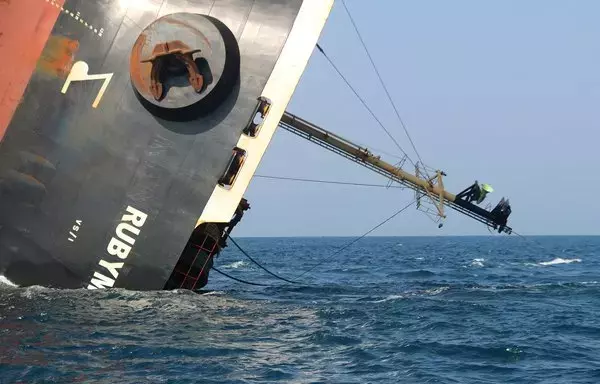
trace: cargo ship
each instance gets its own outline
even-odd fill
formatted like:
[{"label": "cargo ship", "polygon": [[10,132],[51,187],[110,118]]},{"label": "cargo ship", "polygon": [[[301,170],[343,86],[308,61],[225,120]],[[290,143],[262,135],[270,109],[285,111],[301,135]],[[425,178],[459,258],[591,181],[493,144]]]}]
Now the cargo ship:
[{"label": "cargo ship", "polygon": [[317,43],[333,4],[331,0],[0,0],[0,148],[0,274],[18,286],[101,289],[116,287],[133,290],[198,289],[206,286],[215,255],[221,251],[234,223],[247,206],[243,196],[278,125],[350,157],[416,190],[422,196],[435,197],[439,207],[450,206],[504,232],[506,221],[460,197],[444,191],[440,171],[436,180],[407,174],[399,168],[390,167],[371,154],[284,111]]}]

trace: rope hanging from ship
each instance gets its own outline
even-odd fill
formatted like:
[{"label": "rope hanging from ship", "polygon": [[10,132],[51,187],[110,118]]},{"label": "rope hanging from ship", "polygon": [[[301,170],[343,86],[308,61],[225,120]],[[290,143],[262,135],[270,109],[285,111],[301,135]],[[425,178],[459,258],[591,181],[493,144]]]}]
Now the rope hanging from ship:
[{"label": "rope hanging from ship", "polygon": [[211,269],[224,276],[235,281],[245,284],[250,285],[268,287],[272,286],[273,285],[253,282],[237,278],[224,272],[213,266],[212,265]]},{"label": "rope hanging from ship", "polygon": [[402,147],[380,120],[366,102],[359,94],[356,90],[338,68],[335,64],[329,57],[324,50],[320,45],[321,44],[316,44],[317,49],[320,51],[332,67],[338,74],[350,89],[365,108],[371,115],[378,124],[385,132],[390,138],[398,148],[409,160],[413,165],[417,165],[404,150]]},{"label": "rope hanging from ship", "polygon": [[385,184],[387,185],[379,184],[362,183],[352,182],[348,182],[328,180],[297,178],[280,176],[262,175],[254,175],[255,178],[271,179],[276,180],[296,181],[300,182],[317,183],[323,184],[346,185],[350,186],[371,187],[384,188],[388,189],[392,188],[397,189],[404,189],[404,186]]},{"label": "rope hanging from ship", "polygon": [[[422,165],[424,163],[413,141],[403,120],[400,115],[397,107],[386,86],[374,61],[353,17],[344,0],[342,0],[343,7],[346,12],[353,27],[368,58],[389,101],[393,108],[397,118],[400,124],[404,130],[414,150]],[[357,93],[354,89],[328,56],[320,45],[317,44],[317,48],[324,56],[346,83],[353,91],[359,99],[372,114],[371,110]],[[549,250],[538,242],[534,240],[529,239],[523,235],[513,230],[512,232],[526,242],[530,241],[534,244],[547,251]],[[380,121],[376,118],[377,121],[388,134],[400,149],[408,158],[412,163],[412,160],[410,159],[391,135],[383,126]]]},{"label": "rope hanging from ship", "polygon": [[[299,275],[295,278],[297,279],[301,278],[323,264],[327,262],[333,257],[339,254],[394,218],[416,203],[415,199],[408,204],[396,212],[392,215],[376,225],[363,234],[355,238],[337,249],[324,259]],[[277,279],[289,284],[292,284],[304,286],[312,286],[312,284],[287,279],[270,271],[249,255],[249,253],[245,250],[230,236],[228,237],[234,244],[239,251],[253,263],[263,270]],[[268,287],[273,287],[276,285],[252,282],[232,276],[220,270],[213,266],[212,269],[224,276],[238,282],[249,285]],[[531,243],[552,254],[549,250],[537,241],[528,239],[527,237],[515,231],[512,231],[525,242],[531,241]]]},{"label": "rope hanging from ship", "polygon": [[[319,266],[330,260],[333,257],[337,255],[365,237],[397,216],[416,203],[416,199],[404,206],[392,215],[376,225],[361,235],[355,238],[331,253],[331,254],[296,277],[295,279],[299,279],[312,271]],[[310,286],[313,284],[304,283],[284,278],[272,272],[262,265],[248,254],[229,234],[228,237],[236,246],[240,252],[252,262],[271,275],[278,279],[290,284],[294,284],[306,286]],[[245,284],[259,286],[273,286],[273,285],[251,282],[237,278],[219,270],[213,266],[212,269],[226,277]]]},{"label": "rope hanging from ship", "polygon": [[[352,85],[319,43],[315,46],[373,118],[393,142],[403,155],[401,162],[408,160],[417,170],[421,169],[423,173],[429,180],[433,179],[430,175],[414,142],[383,79],[350,11],[343,0],[342,4],[379,81],[400,125],[404,131],[419,161],[415,163],[391,133],[368,105],[365,100]],[[427,195],[423,192],[419,194],[417,190],[417,198],[363,234],[350,241],[333,252],[327,257],[307,270],[298,275],[295,279],[301,278],[368,235],[391,220],[414,204],[420,205],[420,198]],[[404,188],[404,185],[391,185],[399,180],[391,178],[387,185],[314,179],[266,175],[253,175],[256,178],[314,183],[344,185],[353,186],[387,188]],[[284,278],[270,271],[254,259],[233,239],[229,237],[242,254],[259,267],[277,279],[290,284],[306,284]],[[217,270],[221,274],[238,281],[253,285],[265,285],[250,282],[246,282]],[[515,231],[514,233],[526,241],[530,240]],[[545,247],[536,242],[537,245],[547,251]],[[423,167],[418,167],[419,162]],[[431,215],[427,215],[432,221]],[[511,228],[509,233],[513,233]]]},{"label": "rope hanging from ship", "polygon": [[[431,177],[428,169],[425,165],[390,93],[350,11],[343,0],[342,4],[376,75],[387,98],[394,111],[397,121],[405,133],[418,159],[418,163],[413,160],[369,106],[365,100],[353,86],[320,44],[315,44],[318,50],[377,123],[385,132],[403,155],[397,168],[400,169],[403,162],[407,160],[415,167],[417,176],[421,173],[426,177],[430,184],[436,177]],[[420,191],[417,187],[414,200],[363,234],[339,248],[323,260],[302,273],[294,279],[299,279],[305,275],[365,237],[416,203],[417,209],[421,209],[432,220],[431,213],[421,208],[421,197],[428,197],[434,200],[434,196],[426,189]],[[328,184],[375,187],[384,188],[404,188],[407,182],[403,177],[388,177],[390,181],[387,185],[382,185],[366,183],[348,182],[265,175],[253,175],[257,178]],[[468,205],[464,207],[462,201],[457,204],[449,204],[450,207],[477,220],[502,231],[503,225],[496,226],[495,219],[482,214],[483,209],[477,207],[473,208]],[[235,245],[249,260],[274,277],[287,283],[294,284],[304,284],[281,277],[270,271],[255,260],[235,241],[229,237]],[[433,212],[440,220],[446,217],[441,208],[445,204],[440,194],[440,202],[436,207],[439,212]],[[444,172],[436,171],[437,175],[437,181],[445,194],[441,180],[441,175],[446,176]],[[334,151],[355,161],[360,162],[343,153],[334,149]],[[299,134],[289,127],[284,122],[283,127],[294,133]],[[463,190],[456,198],[465,198]],[[511,233],[513,229],[509,228],[507,233]],[[333,149],[325,145],[319,144],[329,149]],[[386,173],[376,171],[384,176]],[[391,185],[395,182],[401,185]],[[502,204],[503,198],[497,208]],[[467,203],[473,201],[466,199]],[[311,139],[311,135],[305,138]],[[367,155],[370,153],[365,149]],[[329,133],[325,133],[326,138]]]},{"label": "rope hanging from ship", "polygon": [[[510,234],[511,228],[506,226],[506,220],[510,214],[511,210],[508,200],[503,198],[494,209],[490,210],[481,208],[475,205],[481,203],[489,191],[486,188],[491,186],[476,182],[457,195],[453,195],[444,189],[442,177],[447,175],[441,170],[435,170],[435,175],[431,177],[429,168],[426,167],[387,87],[358,27],[344,1],[343,6],[368,57],[372,67],[387,98],[394,111],[399,124],[406,134],[419,160],[415,163],[368,105],[365,100],[353,86],[320,44],[315,46],[377,123],[385,132],[403,154],[406,160],[410,161],[415,167],[415,175],[410,174],[401,169],[401,164],[394,167],[379,161],[380,157],[374,155],[365,148],[358,147],[348,141],[288,113],[285,114],[280,125],[285,129],[341,155],[383,175],[390,179],[415,190],[418,209],[435,218],[441,228],[445,218],[444,207],[447,206],[501,232],[505,232]],[[422,197],[426,203],[433,205],[433,209],[423,206]],[[386,168],[383,172],[381,168]]]},{"label": "rope hanging from ship", "polygon": [[[351,23],[363,49],[365,52],[384,92],[388,100],[394,111],[397,121],[404,131],[411,145],[421,164],[425,164],[412,138],[404,121],[401,117],[398,109],[386,85],[374,60],[350,11],[343,0],[342,5]],[[320,44],[316,44],[316,47],[340,77],[378,124],[386,133],[406,158],[410,161],[412,165],[416,167],[418,165],[411,158],[381,121],[367,104],[363,97],[361,97],[354,87],[350,83],[346,76],[342,73]]]},{"label": "rope hanging from ship", "polygon": [[416,200],[413,200],[405,206],[397,211],[392,215],[387,218],[358,237],[350,241],[346,244],[339,248],[323,260],[302,273],[295,278],[298,279],[302,277],[316,268],[329,260],[334,256],[337,255],[365,237],[394,218],[414,204],[416,203]]},{"label": "rope hanging from ship", "polygon": [[407,136],[411,145],[417,156],[422,165],[424,163],[419,152],[416,147],[412,138],[408,131],[406,125],[401,117],[396,104],[390,94],[386,85],[385,84],[365,42],[354,20],[350,11],[346,5],[345,0],[342,0],[342,4],[349,18],[365,52],[370,61],[370,62],[389,101],[394,110],[396,116],[399,122]]},{"label": "rope hanging from ship", "polygon": [[245,256],[253,263],[275,278],[288,283],[293,284],[305,285],[305,284],[295,281],[287,279],[276,274],[272,272],[258,262],[247,253],[232,237],[228,235],[228,237],[243,255]]},{"label": "rope hanging from ship", "polygon": [[[20,110],[10,122],[14,140],[2,147],[1,193],[7,214],[2,215],[2,247],[7,251],[1,267],[21,280],[68,287],[88,286],[88,290],[123,286],[142,289],[182,287],[192,289],[206,285],[214,261],[239,216],[227,217],[240,190],[244,190],[266,148],[279,121],[280,126],[388,178],[388,185],[275,176],[255,175],[260,178],[378,188],[410,188],[415,191],[415,200],[359,237],[337,249],[325,259],[301,274],[300,278],[365,237],[416,203],[418,210],[423,200],[436,206],[440,220],[445,218],[444,207],[450,207],[502,232],[507,226],[488,208],[478,207],[480,198],[473,199],[476,184],[455,196],[444,189],[441,170],[433,170],[437,179],[432,179],[389,91],[373,56],[344,0],[342,4],[375,73],[400,127],[406,134],[418,161],[414,161],[400,144],[407,146],[385,119],[375,113],[383,102],[374,103],[357,91],[356,75],[342,72],[330,55],[317,41],[333,2],[314,0],[314,23],[303,26],[294,22],[301,3],[290,1],[285,15],[280,15],[266,51],[259,58],[246,54],[256,49],[241,49],[228,21],[189,12],[178,12],[155,19],[138,34],[127,35],[132,48],[113,51],[119,58],[129,56],[129,69],[119,66],[112,73],[100,73],[102,66],[94,57],[81,57],[62,73],[60,92],[68,103],[58,103],[56,113],[24,121],[21,117],[38,104],[36,100],[57,93],[60,84],[30,77],[41,90],[18,102]],[[367,149],[272,106],[286,106],[315,46],[333,68],[352,92],[365,108],[402,154],[399,162],[391,165]],[[285,83],[278,77],[259,72],[256,65],[241,74],[240,64],[249,61],[281,70],[287,75],[285,92],[270,92]],[[231,239],[244,255],[272,277],[289,284],[302,284],[269,271]],[[98,133],[94,126],[102,124],[101,146],[88,147],[82,136]],[[75,91],[75,84],[103,80],[100,92]],[[69,235],[57,241],[47,231],[54,223],[65,225]],[[45,141],[19,128],[22,124],[36,132],[41,129],[53,140]],[[194,224],[194,232],[182,251],[180,234]],[[127,82],[134,92],[125,99],[118,91]],[[245,7],[232,5],[227,13],[245,15]],[[302,36],[301,44],[286,44],[285,36]],[[60,118],[65,128],[58,133],[50,118]],[[75,255],[83,250],[94,258],[94,263]],[[140,112],[156,116],[139,125]],[[268,286],[236,278],[214,268],[218,273],[252,285]],[[88,116],[93,124],[78,126],[80,116]],[[140,137],[134,151],[125,138]],[[416,167],[414,174],[403,169],[406,160]],[[280,63],[278,52],[296,53]],[[112,234],[107,245],[103,237],[89,232]],[[144,162],[126,161],[132,153]],[[259,50],[263,40],[248,43]],[[78,102],[95,98],[91,107]],[[199,218],[191,214],[204,204]],[[261,128],[268,133],[254,141]],[[208,141],[197,138],[209,131]],[[57,270],[48,272],[46,260]],[[74,44],[82,37],[74,32]],[[121,207],[126,195],[129,206]],[[143,226],[145,235],[136,240]],[[253,82],[243,81],[247,76],[253,76]],[[99,258],[96,254],[102,247],[105,251]],[[127,108],[115,108],[122,101]],[[249,111],[248,118],[237,111]],[[79,193],[65,194],[65,188]],[[218,120],[208,116],[218,112]],[[230,143],[233,151],[225,156]],[[197,168],[203,162],[212,166]],[[42,205],[49,210],[32,209]],[[24,266],[22,261],[35,260]],[[71,131],[84,134],[69,135]]]},{"label": "rope hanging from ship", "polygon": [[[377,116],[367,103],[318,42],[315,46],[347,86],[381,128],[393,142],[403,155],[397,166],[398,170],[406,159],[416,168],[416,176],[420,177],[419,172],[427,177],[429,185],[433,188],[431,181],[437,177],[437,182],[441,188],[442,192],[438,192],[440,201],[436,207],[439,211],[435,215],[442,219],[446,217],[443,211],[443,196],[444,192],[441,176],[446,176],[444,172],[436,171],[436,176],[431,177],[429,172],[399,112],[397,107],[363,38],[344,0],[341,1],[355,31],[385,94],[394,111],[397,121],[405,133],[418,159],[418,163],[414,161]],[[415,188],[415,199],[399,210],[360,236],[350,241],[333,252],[327,257],[300,274],[294,280],[301,278],[336,255],[342,252],[403,212],[411,206],[416,203],[419,210],[422,197],[428,197],[434,200],[428,186],[421,186],[422,190]],[[352,186],[388,188],[405,188],[406,180],[403,176],[397,177],[389,177],[390,182],[386,185],[313,179],[300,178],[281,176],[253,175],[257,178],[326,184],[348,185]],[[492,224],[496,229],[495,219],[481,214],[483,210],[477,207],[464,206],[460,203],[449,206],[488,225],[488,229]],[[288,284],[309,285],[300,282],[288,279],[270,271],[249,255],[227,232],[226,235],[246,258],[273,277]],[[236,281],[251,285],[266,286],[270,285],[251,282],[243,280],[227,274],[213,267],[214,270],[223,275]],[[366,160],[359,157],[353,158],[342,151],[338,151],[323,143],[317,143],[357,162]],[[299,134],[290,123],[287,128],[283,120],[283,127],[294,133]],[[467,203],[472,202],[464,195],[467,191],[462,191],[456,198],[466,198]],[[324,137],[329,137],[329,133],[324,130]],[[499,225],[499,232],[503,230],[503,224]],[[312,135],[308,134],[305,138],[311,139]],[[369,153],[365,148],[365,155],[369,157]],[[453,195],[451,203],[456,203]],[[395,182],[401,185],[391,185]],[[379,173],[385,175],[385,171]]]}]

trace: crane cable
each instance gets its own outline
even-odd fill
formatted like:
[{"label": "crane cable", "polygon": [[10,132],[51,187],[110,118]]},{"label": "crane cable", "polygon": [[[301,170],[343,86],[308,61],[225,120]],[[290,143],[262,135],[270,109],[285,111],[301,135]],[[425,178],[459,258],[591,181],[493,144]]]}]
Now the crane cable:
[{"label": "crane cable", "polygon": [[[337,249],[326,258],[320,262],[312,266],[312,267],[295,278],[296,280],[313,270],[344,250],[348,248],[374,231],[388,222],[417,202],[414,200],[408,204],[360,236],[354,239]],[[298,284],[307,286],[311,285],[309,284],[286,279],[271,272],[254,260],[242,247],[237,244],[234,239],[228,236],[229,238],[243,254],[262,269],[275,277],[288,283]],[[250,285],[270,287],[274,285],[251,282],[240,279],[221,271],[213,266],[212,269],[226,277],[239,282]]]},{"label": "crane cable", "polygon": [[512,232],[513,233],[519,237],[527,243],[528,242],[537,246],[541,249],[548,253],[550,255],[558,258],[559,256],[558,254],[550,250],[550,249],[534,239],[529,238],[517,232],[513,229]]},{"label": "crane cable", "polygon": [[379,125],[387,134],[392,140],[399,149],[408,159],[415,167],[416,165],[415,163],[397,141],[385,127],[378,117],[375,114],[362,97],[358,93],[329,57],[321,46],[317,43],[316,45],[317,49],[321,52],[326,59],[338,74],[359,100],[371,115],[375,119]]},{"label": "crane cable", "polygon": [[[392,98],[369,51],[365,42],[350,12],[345,3],[345,0],[342,0],[343,7],[348,15],[351,22],[367,55],[378,78],[392,106],[397,117],[409,140],[413,149],[418,157],[421,164],[425,164],[422,159],[413,141],[403,120],[400,115],[395,103]],[[425,171],[427,175],[427,171],[425,170]]]},{"label": "crane cable", "polygon": [[278,279],[291,284],[294,284],[305,285],[302,283],[287,279],[276,274],[272,272],[265,267],[263,266],[253,258],[234,240],[228,233],[227,236],[233,243],[238,249],[243,254],[252,262],[260,268],[277,279]]},{"label": "crane cable", "polygon": [[372,187],[387,188],[385,189],[394,188],[403,189],[407,187],[400,185],[394,185],[372,184],[365,183],[347,182],[326,180],[312,179],[296,178],[279,176],[257,175],[255,174],[253,177],[259,178],[281,180],[296,181],[316,183],[331,184],[344,185],[357,186]]},{"label": "crane cable", "polygon": [[322,264],[360,240],[362,239],[383,225],[388,222],[417,202],[414,200],[408,204],[383,221],[372,228],[368,231],[339,248],[322,261],[316,264],[306,271],[297,276],[296,279],[300,278]]},{"label": "crane cable", "polygon": [[[366,236],[373,231],[384,224],[389,221],[411,205],[415,203],[416,200],[405,207],[381,223],[364,234],[341,247],[329,256],[325,261],[338,254],[342,251]],[[220,274],[235,281],[248,285],[268,287],[273,287],[274,285],[253,282],[237,278],[222,271],[213,266],[211,268]],[[527,242],[532,242],[552,255],[554,253],[540,243],[516,232],[513,229],[513,233]],[[249,259],[254,260],[230,237],[229,237],[243,254],[246,255]],[[298,278],[303,276],[324,262],[321,262],[298,276]],[[307,284],[290,281],[290,283],[305,285],[310,285]],[[276,275],[267,270],[254,261],[259,266],[271,274]],[[281,278],[283,280],[287,282],[287,279]]]},{"label": "crane cable", "polygon": [[259,283],[252,282],[237,278],[226,273],[220,270],[213,266],[211,268],[220,274],[233,280],[242,283],[250,285],[268,287],[272,285]]}]

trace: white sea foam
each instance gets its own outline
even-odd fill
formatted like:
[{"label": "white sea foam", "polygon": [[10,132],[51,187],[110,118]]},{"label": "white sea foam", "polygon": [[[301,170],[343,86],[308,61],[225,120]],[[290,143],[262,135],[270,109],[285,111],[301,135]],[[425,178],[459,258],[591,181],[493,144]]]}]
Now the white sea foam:
[{"label": "white sea foam", "polygon": [[220,295],[224,295],[227,293],[223,291],[210,291],[208,292],[203,292],[202,295],[205,296],[209,296],[213,295],[217,296]]},{"label": "white sea foam", "polygon": [[0,284],[7,285],[13,287],[17,287],[17,285],[13,283],[4,276],[0,275]]},{"label": "white sea foam", "polygon": [[524,263],[525,266],[532,266],[537,267],[540,265],[536,263]]},{"label": "white sea foam", "polygon": [[404,298],[404,295],[391,295],[383,299],[374,301],[374,303],[378,303],[385,302],[393,300],[401,299]]},{"label": "white sea foam", "polygon": [[433,288],[425,290],[415,291],[409,291],[404,294],[400,295],[390,295],[382,299],[374,301],[374,303],[378,303],[390,301],[395,300],[403,299],[407,297],[419,296],[428,295],[437,295],[449,290],[450,287],[446,286],[441,287]]},{"label": "white sea foam", "polygon": [[542,262],[538,263],[543,266],[562,264],[569,264],[575,262],[580,262],[583,260],[579,259],[568,259],[556,258],[550,261]]},{"label": "white sea foam", "polygon": [[473,259],[473,261],[471,263],[472,266],[483,267],[484,267],[483,261],[485,261],[485,259],[481,258],[475,258],[477,259]]},{"label": "white sea foam", "polygon": [[246,265],[246,262],[242,260],[235,262],[231,264],[225,266],[222,268],[232,268],[237,269],[241,267]]},{"label": "white sea foam", "polygon": [[446,286],[441,286],[443,287],[434,288],[426,290],[423,293],[431,295],[436,295],[444,292],[448,290],[449,290],[450,287]]}]

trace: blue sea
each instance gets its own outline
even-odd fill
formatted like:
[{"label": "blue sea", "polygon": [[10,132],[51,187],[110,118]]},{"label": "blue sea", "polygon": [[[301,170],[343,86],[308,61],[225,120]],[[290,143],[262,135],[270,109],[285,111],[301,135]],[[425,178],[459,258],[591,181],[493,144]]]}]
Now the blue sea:
[{"label": "blue sea", "polygon": [[491,237],[430,237],[365,238],[340,253],[331,255],[351,238],[268,238],[236,239],[242,248],[272,271],[287,278],[302,280],[303,285],[285,283],[270,276],[243,256],[232,244],[217,258],[215,266],[229,275],[268,286],[253,286],[231,280],[213,271],[204,295],[186,291],[160,292],[57,290],[38,287],[16,288],[3,284],[0,290],[0,382],[5,383],[476,383],[600,383],[600,237],[533,237],[526,240],[518,237],[497,236]]}]

